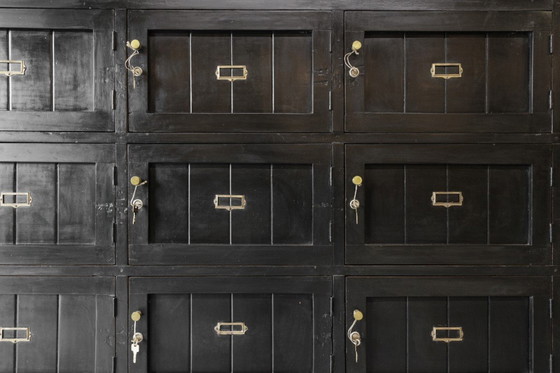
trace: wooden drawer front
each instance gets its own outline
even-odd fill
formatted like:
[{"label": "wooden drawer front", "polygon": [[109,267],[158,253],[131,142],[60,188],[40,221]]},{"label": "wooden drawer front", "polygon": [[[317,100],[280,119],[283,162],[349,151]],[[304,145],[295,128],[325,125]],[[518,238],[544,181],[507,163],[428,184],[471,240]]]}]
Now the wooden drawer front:
[{"label": "wooden drawer front", "polygon": [[[130,259],[133,264],[305,264],[330,263],[332,253],[329,232],[331,217],[330,169],[331,149],[327,145],[131,145],[129,149],[129,176],[138,176],[149,183],[138,187],[135,197],[141,199],[144,205],[137,215],[135,225],[130,217]],[[129,185],[130,200],[135,189]]]},{"label": "wooden drawer front", "polygon": [[401,132],[551,132],[551,112],[549,108],[550,70],[549,38],[551,31],[551,12],[465,12],[461,13],[445,12],[440,13],[430,12],[346,12],[345,50],[350,51],[354,39],[363,43],[359,54],[350,56],[350,62],[359,68],[361,74],[355,78],[345,74],[347,98],[347,131]]},{"label": "wooden drawer front", "polygon": [[[551,293],[551,279],[547,277],[517,278],[498,277],[486,278],[369,278],[349,277],[347,281],[347,298],[346,321],[348,329],[353,321],[353,312],[356,308],[364,313],[364,319],[356,323],[354,330],[360,333],[362,342],[358,348],[359,359],[356,364],[354,345],[347,339],[346,345],[347,373],[370,372],[399,373],[407,371],[422,372],[505,372],[518,373],[547,371],[551,349],[550,319],[548,313],[548,304]],[[462,340],[440,341],[445,338],[460,339],[462,333]],[[435,332],[436,342],[432,335],[435,326]]]},{"label": "wooden drawer front", "polygon": [[[29,331],[31,340],[14,343],[4,340],[0,341],[0,372],[78,372],[105,373],[111,371],[115,352],[114,297],[114,278],[87,278],[67,277],[63,278],[43,277],[0,277],[0,328],[6,328],[3,332],[2,338],[24,338]],[[15,331],[10,328],[22,328]]]},{"label": "wooden drawer front", "polygon": [[[331,278],[294,277],[265,278],[236,277],[231,278],[131,278],[130,283],[130,313],[140,309],[142,317],[137,324],[137,331],[143,333],[145,341],[141,343],[136,364],[130,366],[134,372],[161,372],[190,371],[233,372],[325,372],[329,370],[331,347],[331,327],[330,312]],[[236,335],[218,334],[214,328],[220,323],[236,323],[235,330],[247,330]]]},{"label": "wooden drawer front", "polygon": [[36,10],[30,9],[20,10],[4,9],[0,15],[0,71],[5,72],[0,74],[0,130],[48,131],[109,131],[114,129],[111,96],[113,85],[113,52],[111,47],[113,32],[113,12],[94,10]]},{"label": "wooden drawer front", "polygon": [[[355,264],[393,263],[467,264],[520,264],[549,263],[551,256],[549,237],[550,194],[550,151],[542,146],[520,145],[487,146],[483,145],[378,145],[348,145],[346,154],[347,204],[347,262]],[[351,180],[354,175],[363,176],[363,184],[358,189],[357,198],[360,202],[358,224],[356,224],[356,212],[349,206],[355,190]]]},{"label": "wooden drawer front", "polygon": [[[114,262],[113,226],[114,216],[114,145],[72,145],[22,144],[0,144],[0,191],[3,195],[0,202],[0,264],[109,264]],[[24,204],[17,207],[13,203]]]},{"label": "wooden drawer front", "polygon": [[[329,94],[331,15],[326,12],[250,12],[130,11],[129,16],[129,39],[139,39],[143,45],[139,55],[133,59],[133,64],[141,67],[145,72],[136,79],[136,88],[132,87],[132,76],[129,77],[130,130],[134,131],[161,132],[278,132],[282,131],[313,132],[330,130]],[[239,66],[232,69],[227,66]]]}]

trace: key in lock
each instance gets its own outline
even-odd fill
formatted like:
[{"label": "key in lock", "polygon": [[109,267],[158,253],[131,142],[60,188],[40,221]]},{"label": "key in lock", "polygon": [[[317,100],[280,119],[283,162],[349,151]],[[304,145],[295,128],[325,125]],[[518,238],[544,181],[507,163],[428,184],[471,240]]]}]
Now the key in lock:
[{"label": "key in lock", "polygon": [[138,199],[136,199],[132,201],[133,215],[132,224],[135,224],[137,214],[142,207],[143,207],[143,203],[142,200]]},{"label": "key in lock", "polygon": [[355,331],[350,334],[350,340],[353,345],[354,345],[355,351],[355,361],[357,364],[358,360],[358,347],[360,346],[361,342],[361,336],[359,332]]}]

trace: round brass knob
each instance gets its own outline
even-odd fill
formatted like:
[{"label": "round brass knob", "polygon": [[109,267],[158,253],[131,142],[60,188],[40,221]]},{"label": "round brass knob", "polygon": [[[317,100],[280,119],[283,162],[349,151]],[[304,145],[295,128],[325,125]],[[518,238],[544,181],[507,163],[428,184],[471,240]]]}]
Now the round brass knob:
[{"label": "round brass knob", "polygon": [[141,319],[142,313],[141,311],[136,311],[131,314],[131,319],[135,322],[139,321]]},{"label": "round brass knob", "polygon": [[134,177],[131,177],[130,181],[132,185],[137,186],[141,183],[141,178],[137,176],[132,176]]},{"label": "round brass knob", "polygon": [[363,180],[361,176],[354,176],[352,179],[352,183],[355,185],[359,186],[362,185]]},{"label": "round brass knob", "polygon": [[352,43],[352,49],[353,51],[357,51],[361,49],[362,47],[362,43],[359,41],[357,40]]},{"label": "round brass knob", "polygon": [[356,321],[359,321],[363,319],[363,314],[360,310],[356,309],[353,312],[353,316]]},{"label": "round brass knob", "polygon": [[141,46],[141,44],[139,40],[135,39],[130,42],[130,47],[135,50],[138,50]]}]

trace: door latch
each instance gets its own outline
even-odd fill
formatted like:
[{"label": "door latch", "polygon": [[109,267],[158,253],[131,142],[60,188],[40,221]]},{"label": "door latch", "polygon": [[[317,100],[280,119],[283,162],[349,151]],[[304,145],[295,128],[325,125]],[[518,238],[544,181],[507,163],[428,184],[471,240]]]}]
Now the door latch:
[{"label": "door latch", "polygon": [[359,77],[360,71],[357,67],[353,66],[350,62],[350,58],[353,54],[358,55],[359,55],[359,51],[362,47],[362,43],[357,40],[352,43],[352,50],[349,52],[345,54],[343,59],[345,64],[348,68],[349,69],[348,74],[353,78]]},{"label": "door latch", "polygon": [[359,225],[359,217],[358,210],[360,206],[360,202],[357,198],[358,187],[362,187],[363,180],[361,176],[355,176],[352,178],[352,182],[355,186],[354,195],[352,200],[350,201],[349,205],[351,209],[355,211],[355,218],[356,216],[355,223]]},{"label": "door latch", "polygon": [[347,332],[347,336],[350,341],[354,346],[355,354],[355,362],[358,363],[358,348],[361,344],[361,336],[359,332],[353,330],[357,323],[357,322],[362,320],[363,318],[363,314],[360,310],[356,309],[353,312],[353,318],[354,318],[353,322]]},{"label": "door latch", "polygon": [[131,200],[130,201],[130,205],[132,208],[133,216],[132,220],[132,224],[136,224],[136,217],[139,211],[143,206],[143,202],[141,199],[137,199],[135,198],[138,186],[146,185],[147,181],[142,181],[140,177],[136,176],[133,176],[130,180],[131,184],[134,185],[134,189]]},{"label": "door latch", "polygon": [[133,66],[131,63],[132,58],[138,55],[141,47],[140,41],[136,39],[126,42],[127,47],[132,50],[131,55],[126,59],[124,64],[126,69],[132,73],[133,77],[133,88],[136,88],[136,78],[142,75],[143,71],[141,67],[137,66]]},{"label": "door latch", "polygon": [[142,333],[138,332],[137,331],[137,322],[141,319],[142,313],[141,311],[136,311],[131,314],[131,319],[132,319],[134,323],[133,334],[131,342],[131,349],[133,356],[133,363],[135,364],[137,360],[137,355],[139,351],[140,347],[139,344],[143,341],[143,337]]}]

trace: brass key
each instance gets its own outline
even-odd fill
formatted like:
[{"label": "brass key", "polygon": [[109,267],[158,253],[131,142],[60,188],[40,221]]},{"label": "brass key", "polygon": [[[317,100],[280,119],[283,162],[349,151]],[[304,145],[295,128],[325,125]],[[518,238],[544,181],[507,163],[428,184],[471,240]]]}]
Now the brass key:
[{"label": "brass key", "polygon": [[136,217],[139,211],[143,206],[143,204],[142,200],[138,199],[132,200],[133,214],[132,224],[135,224],[136,220]]}]

